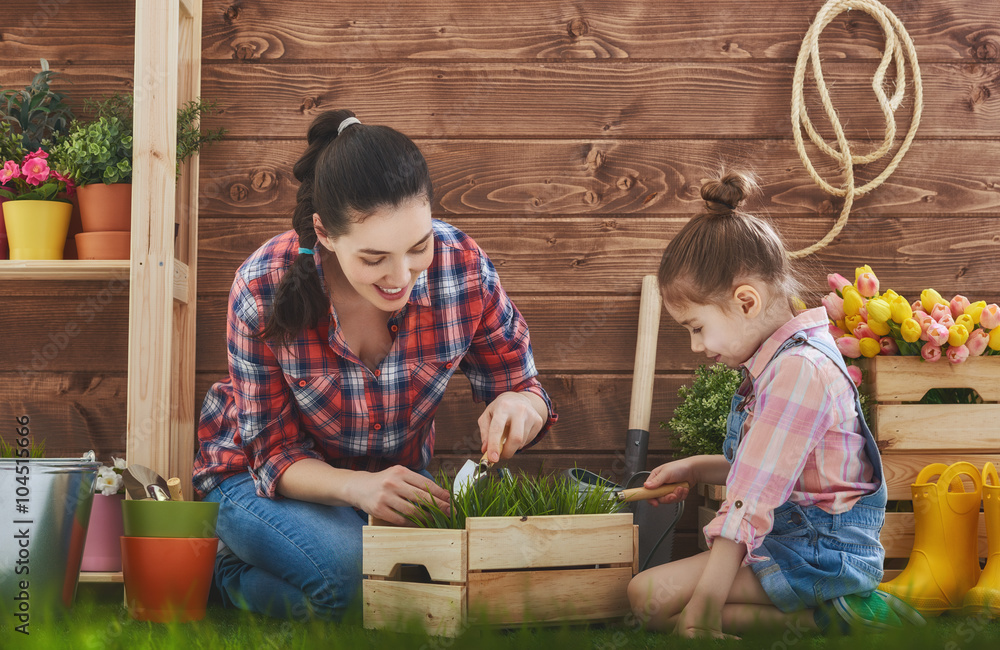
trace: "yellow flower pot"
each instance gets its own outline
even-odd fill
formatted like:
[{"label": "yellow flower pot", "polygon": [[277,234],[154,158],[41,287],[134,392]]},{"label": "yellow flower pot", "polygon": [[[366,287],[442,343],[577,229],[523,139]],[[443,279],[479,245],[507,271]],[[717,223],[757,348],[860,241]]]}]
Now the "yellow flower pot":
[{"label": "yellow flower pot", "polygon": [[62,260],[73,208],[72,204],[59,201],[21,200],[3,202],[2,208],[9,244],[11,260]]}]

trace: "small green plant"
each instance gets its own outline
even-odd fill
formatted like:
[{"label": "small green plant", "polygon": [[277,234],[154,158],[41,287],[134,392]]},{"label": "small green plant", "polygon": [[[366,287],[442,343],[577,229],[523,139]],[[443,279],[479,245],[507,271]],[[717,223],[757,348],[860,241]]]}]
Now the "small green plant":
[{"label": "small green plant", "polygon": [[22,144],[22,138],[14,132],[10,123],[6,121],[0,121],[0,161],[13,160],[20,160],[24,158],[28,152],[24,148]]},{"label": "small green plant", "polygon": [[421,510],[407,518],[417,526],[427,528],[464,529],[467,517],[525,517],[550,515],[603,514],[618,512],[623,506],[609,492],[599,489],[592,489],[581,494],[577,482],[564,475],[528,476],[522,472],[507,478],[491,475],[485,477],[460,493],[456,493],[451,480],[442,473],[435,480],[440,486],[446,486],[451,494],[450,510],[447,514],[429,498],[420,504]]},{"label": "small green plant", "polygon": [[681,401],[669,423],[660,422],[660,429],[669,428],[676,442],[678,452],[684,456],[721,454],[726,432],[726,422],[732,398],[741,383],[741,373],[722,364],[715,364],[710,366],[702,365],[695,370],[695,379],[691,387],[683,386],[677,391]]},{"label": "small green plant", "polygon": [[130,183],[132,176],[132,125],[115,116],[105,117],[101,116],[89,124],[74,120],[67,135],[54,147],[53,154],[61,163],[60,171],[80,186],[98,183]]},{"label": "small green plant", "polygon": [[[0,437],[0,458],[13,458],[20,457],[17,447],[8,443]],[[45,442],[44,440],[39,443],[32,443],[29,448],[29,458],[40,458],[44,457],[45,449]]]},{"label": "small green plant", "polygon": [[[72,110],[64,101],[64,95],[50,90],[50,83],[58,73],[49,69],[46,59],[41,59],[41,71],[35,76],[30,84],[21,90],[9,89],[0,91],[0,120],[16,127],[16,131],[20,133],[21,147],[27,151],[35,151],[41,148],[47,150],[49,144],[67,131],[70,122],[74,117]],[[21,156],[5,156],[5,159],[20,158]]]}]

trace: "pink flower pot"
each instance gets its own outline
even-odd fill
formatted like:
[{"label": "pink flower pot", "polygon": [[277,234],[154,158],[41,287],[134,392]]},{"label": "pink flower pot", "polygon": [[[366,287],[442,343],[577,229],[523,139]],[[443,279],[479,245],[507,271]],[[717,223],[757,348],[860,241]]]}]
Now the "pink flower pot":
[{"label": "pink flower pot", "polygon": [[124,536],[122,510],[122,504],[125,494],[106,495],[95,493],[81,566],[81,571],[100,572],[116,572],[122,570],[121,549],[120,537]]}]

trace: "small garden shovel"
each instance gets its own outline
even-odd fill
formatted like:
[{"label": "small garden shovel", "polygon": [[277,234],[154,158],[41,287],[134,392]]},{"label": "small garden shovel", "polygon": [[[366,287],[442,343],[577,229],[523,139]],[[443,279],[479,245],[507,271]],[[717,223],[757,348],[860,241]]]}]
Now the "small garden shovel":
[{"label": "small garden shovel", "polygon": [[[459,495],[479,481],[488,476],[494,465],[487,457],[488,452],[483,454],[482,458],[477,462],[468,459],[457,474],[453,483],[454,494]],[[509,422],[505,428],[501,438],[501,450],[506,443],[508,438],[510,427]],[[503,477],[509,476],[509,472],[504,472]]]}]

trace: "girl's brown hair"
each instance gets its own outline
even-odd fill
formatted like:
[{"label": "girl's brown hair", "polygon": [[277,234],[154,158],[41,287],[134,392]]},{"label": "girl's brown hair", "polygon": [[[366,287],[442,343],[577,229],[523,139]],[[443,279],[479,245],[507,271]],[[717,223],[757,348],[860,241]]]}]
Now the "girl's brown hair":
[{"label": "girl's brown hair", "polygon": [[729,172],[706,182],[700,190],[707,208],[688,222],[667,246],[663,254],[658,274],[659,285],[664,301],[673,304],[699,304],[722,303],[728,298],[731,291],[744,281],[756,279],[767,284],[776,297],[786,299],[791,307],[799,285],[792,273],[786,250],[775,230],[764,220],[742,210],[745,199],[759,189],[755,180],[749,173]]}]

